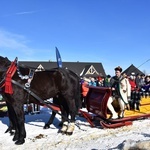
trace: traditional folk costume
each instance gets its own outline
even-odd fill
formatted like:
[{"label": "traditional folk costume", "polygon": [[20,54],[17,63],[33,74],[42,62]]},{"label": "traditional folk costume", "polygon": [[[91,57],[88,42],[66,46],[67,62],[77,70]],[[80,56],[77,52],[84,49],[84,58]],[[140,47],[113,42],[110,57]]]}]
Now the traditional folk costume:
[{"label": "traditional folk costume", "polygon": [[[117,119],[118,117],[121,118],[124,117],[124,113],[125,107],[126,107],[130,106],[128,104],[128,98],[130,98],[131,91],[131,87],[127,79],[125,78],[121,75],[119,77],[117,76],[112,77],[111,82],[111,86],[112,84],[111,88],[116,90],[114,90],[112,91],[112,95],[113,96],[109,97],[107,105],[112,114],[112,119]],[[112,105],[113,100],[114,100],[117,99],[120,106],[120,112],[119,116],[118,115],[114,109],[114,107]],[[120,73],[122,72],[122,68],[118,67],[114,69],[116,70],[114,71],[120,71]]]}]

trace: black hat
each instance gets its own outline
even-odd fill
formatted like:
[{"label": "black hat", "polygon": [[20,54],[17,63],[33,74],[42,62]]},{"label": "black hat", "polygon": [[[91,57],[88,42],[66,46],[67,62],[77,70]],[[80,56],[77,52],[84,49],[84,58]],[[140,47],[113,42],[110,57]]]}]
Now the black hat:
[{"label": "black hat", "polygon": [[145,76],[145,74],[141,74],[141,76]]},{"label": "black hat", "polygon": [[117,67],[113,70],[118,71],[122,72],[122,68],[119,66]]},{"label": "black hat", "polygon": [[111,75],[107,75],[107,78],[111,78]]}]

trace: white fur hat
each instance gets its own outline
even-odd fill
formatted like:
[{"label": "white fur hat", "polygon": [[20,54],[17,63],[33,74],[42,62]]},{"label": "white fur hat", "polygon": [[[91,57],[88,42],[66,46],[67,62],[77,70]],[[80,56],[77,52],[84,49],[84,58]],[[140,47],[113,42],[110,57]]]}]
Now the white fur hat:
[{"label": "white fur hat", "polygon": [[94,82],[96,80],[93,78],[91,78],[91,81]]}]

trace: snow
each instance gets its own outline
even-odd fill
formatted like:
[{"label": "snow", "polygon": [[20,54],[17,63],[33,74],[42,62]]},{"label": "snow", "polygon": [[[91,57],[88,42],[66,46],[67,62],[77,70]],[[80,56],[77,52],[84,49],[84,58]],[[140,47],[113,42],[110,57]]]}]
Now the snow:
[{"label": "snow", "polygon": [[[41,107],[40,110],[40,114],[29,115],[25,115],[25,125],[27,136],[24,145],[15,145],[12,140],[13,136],[8,133],[4,133],[7,128],[9,123],[8,121],[8,117],[0,118],[0,150],[25,150],[29,149],[36,150],[74,150],[78,149],[85,150],[117,150],[128,149],[135,145],[139,142],[145,142],[150,143],[150,119],[134,121],[132,125],[114,129],[104,129],[100,126],[92,128],[85,118],[81,117],[76,117],[76,124],[74,133],[71,136],[67,135],[63,135],[60,133],[58,133],[59,129],[60,116],[56,115],[53,126],[52,124],[49,129],[43,129],[43,127],[50,117],[51,111],[49,108]],[[147,146],[150,147],[150,145]]]}]

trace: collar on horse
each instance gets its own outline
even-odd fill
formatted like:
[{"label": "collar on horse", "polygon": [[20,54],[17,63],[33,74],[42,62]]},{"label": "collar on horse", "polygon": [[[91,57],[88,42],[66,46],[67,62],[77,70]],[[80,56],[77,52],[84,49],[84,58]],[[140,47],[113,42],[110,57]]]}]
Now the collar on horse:
[{"label": "collar on horse", "polygon": [[11,64],[7,71],[3,80],[1,81],[0,88],[5,87],[5,93],[12,94],[13,94],[12,81],[11,83],[12,79],[12,78],[15,73],[17,69],[17,63],[18,59],[17,56],[13,62],[11,62]]},{"label": "collar on horse", "polygon": [[17,56],[13,62],[11,62],[11,64],[6,72],[5,76],[0,83],[0,88],[4,87],[4,92],[8,94],[13,94],[12,82],[12,78],[17,70],[18,75],[22,80],[26,79],[27,80],[27,84],[26,82],[25,87],[29,88],[30,86],[30,84],[33,78],[34,74],[34,70],[32,69],[30,69],[29,75],[27,75],[23,76],[20,72],[18,66],[18,60]]}]

